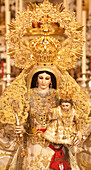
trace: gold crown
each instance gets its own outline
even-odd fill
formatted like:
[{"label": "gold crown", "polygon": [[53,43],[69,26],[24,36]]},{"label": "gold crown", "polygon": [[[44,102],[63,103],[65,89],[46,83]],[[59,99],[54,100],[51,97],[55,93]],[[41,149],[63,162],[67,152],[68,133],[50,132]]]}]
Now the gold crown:
[{"label": "gold crown", "polygon": [[[28,7],[26,11],[19,11],[17,14],[16,20],[9,25],[9,28],[10,32],[7,38],[9,48],[8,50],[8,54],[15,59],[15,65],[18,67],[23,68],[27,68],[34,64],[52,64],[56,65],[62,69],[64,70],[69,69],[75,67],[76,62],[82,55],[83,38],[82,33],[82,26],[76,21],[75,14],[65,10],[63,6],[64,5],[59,5],[53,6],[48,0],[44,0],[43,4],[38,5],[34,4],[30,4]],[[58,40],[57,38],[58,35]]]},{"label": "gold crown", "polygon": [[66,76],[62,78],[60,86],[58,90],[58,93],[59,99],[67,100],[71,100],[72,99],[73,100],[75,92],[76,94],[77,88],[76,90],[77,83],[73,80],[69,78],[71,77],[67,74],[68,75],[64,75]]},{"label": "gold crown", "polygon": [[60,97],[58,98],[65,100],[71,100],[73,97],[75,90],[68,84],[70,83],[67,83],[65,89],[60,89],[59,91],[59,95]]}]

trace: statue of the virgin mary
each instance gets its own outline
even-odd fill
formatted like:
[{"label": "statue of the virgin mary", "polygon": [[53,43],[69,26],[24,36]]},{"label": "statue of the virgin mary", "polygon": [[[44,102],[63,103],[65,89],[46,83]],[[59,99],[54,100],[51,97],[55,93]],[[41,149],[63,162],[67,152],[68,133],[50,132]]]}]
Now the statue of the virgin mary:
[{"label": "statue of the virgin mary", "polygon": [[[76,60],[82,56],[82,47],[83,43],[82,30],[82,25],[76,21],[75,15],[70,12],[65,10],[63,6],[58,4],[54,7],[48,0],[44,0],[43,4],[38,5],[34,4],[29,5],[26,11],[19,11],[14,22],[9,25],[10,32],[7,38],[9,48],[8,50],[8,54],[15,59],[15,65],[20,68],[22,68],[22,72],[5,90],[1,97],[0,106],[0,169],[2,170],[6,169],[11,170],[11,169],[18,170],[22,169],[39,170],[43,170],[54,169],[59,170],[63,168],[66,170],[71,169],[78,169],[82,166],[85,168],[90,167],[91,169],[91,164],[87,162],[85,165],[82,155],[79,159],[79,154],[85,153],[86,143],[87,138],[90,134],[90,129],[89,106],[87,102],[87,97],[86,93],[82,90],[73,78],[68,74],[67,70],[71,68],[75,67]],[[61,141],[57,142],[52,141],[51,136],[49,136],[48,140],[44,137],[47,127],[49,127],[52,120],[51,115],[51,110],[59,106],[59,100],[62,98],[66,98],[70,96],[73,102],[73,107],[77,115],[76,120],[76,128],[80,131],[80,135],[75,136],[73,143],[65,145],[65,139],[61,145]],[[66,155],[65,148],[68,148],[69,154],[69,161]],[[89,159],[91,159],[91,155],[89,153]],[[56,131],[55,126],[53,131]],[[56,160],[53,159],[56,155]],[[56,119],[56,112],[55,117]]]}]

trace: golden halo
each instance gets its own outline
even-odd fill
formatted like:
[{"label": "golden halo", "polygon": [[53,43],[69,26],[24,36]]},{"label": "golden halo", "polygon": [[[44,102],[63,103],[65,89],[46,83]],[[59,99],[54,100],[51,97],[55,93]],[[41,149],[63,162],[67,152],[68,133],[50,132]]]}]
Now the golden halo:
[{"label": "golden halo", "polygon": [[[82,30],[83,26],[76,22],[75,14],[71,12],[65,10],[62,5],[59,6],[58,4],[55,6],[47,0],[45,0],[43,3],[38,6],[36,4],[32,4],[28,7],[26,11],[19,11],[17,14],[16,20],[9,25],[10,32],[8,36],[7,37],[8,45],[10,48],[8,50],[8,54],[15,58],[15,65],[18,67],[23,68],[30,67],[30,65],[35,64],[46,64],[52,64],[56,65],[62,69],[62,70],[66,70],[75,67],[76,60],[83,56],[82,55],[82,50],[83,42]],[[59,40],[58,40],[53,36],[59,35]],[[16,53],[22,54],[21,55],[21,59],[20,60],[20,55],[16,55]]]}]

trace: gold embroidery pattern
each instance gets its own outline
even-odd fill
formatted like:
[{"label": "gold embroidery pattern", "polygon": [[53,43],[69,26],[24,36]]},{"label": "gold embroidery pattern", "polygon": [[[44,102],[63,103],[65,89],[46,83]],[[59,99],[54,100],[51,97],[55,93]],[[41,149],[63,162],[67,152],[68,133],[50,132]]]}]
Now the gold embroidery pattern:
[{"label": "gold embroidery pattern", "polygon": [[1,98],[0,107],[0,119],[2,123],[15,124],[16,122],[16,118],[15,113],[17,113],[20,124],[24,123],[28,116],[29,106],[29,102],[30,101],[26,100],[25,95],[27,93],[27,89],[24,75],[23,74],[22,72],[12,83],[8,88],[6,88]]},{"label": "gold embroidery pattern", "polygon": [[[30,99],[31,111],[30,115],[31,117],[31,121],[32,121],[31,125],[33,128],[37,126],[38,124],[40,127],[40,129],[45,128],[49,121],[48,115],[49,113],[49,109],[53,107],[56,107],[57,97],[56,91],[53,89],[49,90],[49,92],[43,96],[40,96],[42,95],[38,93],[38,89],[36,88],[31,91],[31,96],[32,98]],[[33,126],[32,124],[33,122]]]}]

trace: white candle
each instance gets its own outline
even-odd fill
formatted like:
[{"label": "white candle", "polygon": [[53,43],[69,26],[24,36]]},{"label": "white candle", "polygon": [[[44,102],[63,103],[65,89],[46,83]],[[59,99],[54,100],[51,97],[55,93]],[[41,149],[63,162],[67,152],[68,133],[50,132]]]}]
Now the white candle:
[{"label": "white candle", "polygon": [[68,0],[64,0],[64,6],[67,11],[68,8]]},{"label": "white candle", "polygon": [[[11,72],[10,61],[10,57],[11,56],[7,55],[6,64],[7,62],[7,74],[10,74]],[[7,29],[6,33],[8,34],[9,33],[8,24],[10,24],[10,19],[11,15],[9,10],[7,13],[7,18],[6,16],[7,22],[7,26],[6,31]],[[7,45],[7,50],[9,48]]]},{"label": "white candle", "polygon": [[[86,42],[85,42],[83,46],[83,51],[82,64],[82,74],[85,74],[86,72]],[[82,11],[82,25],[84,26],[83,31],[83,36],[86,41],[86,12],[87,11]]]},{"label": "white candle", "polygon": [[6,12],[9,11],[9,0],[5,0],[5,8],[6,10],[5,9]]},{"label": "white candle", "polygon": [[8,54],[6,59],[7,65],[7,77],[9,73],[9,76],[11,72],[10,65],[10,56]]},{"label": "white candle", "polygon": [[23,4],[22,0],[20,0],[20,6],[19,4],[20,8],[20,10],[21,12],[23,8]]},{"label": "white candle", "polygon": [[8,24],[10,24],[11,18],[11,12],[9,11],[5,12],[7,13],[6,16],[6,35],[9,33],[9,29]]},{"label": "white candle", "polygon": [[20,1],[16,0],[16,8],[15,6],[16,9],[15,14],[17,14],[17,12],[19,9],[19,2]]},{"label": "white candle", "polygon": [[5,0],[5,15],[6,21],[5,19],[6,23],[6,32],[7,34],[7,30],[8,18],[7,14],[9,10],[9,0]]},{"label": "white candle", "polygon": [[[9,0],[5,0],[5,6],[6,16],[5,14],[6,18],[6,35],[9,33],[8,24],[10,24],[11,14],[10,16],[9,5]],[[10,56],[8,54],[6,57],[6,61],[7,65],[6,70],[7,74],[10,74],[11,73],[10,66]],[[8,45],[7,48],[8,50]],[[7,51],[6,52],[7,54]]]},{"label": "white candle", "polygon": [[91,0],[89,0],[89,15],[91,15]]},{"label": "white candle", "polygon": [[82,0],[77,0],[77,9],[76,7],[77,15],[77,22],[80,22],[81,24],[82,20]]}]

